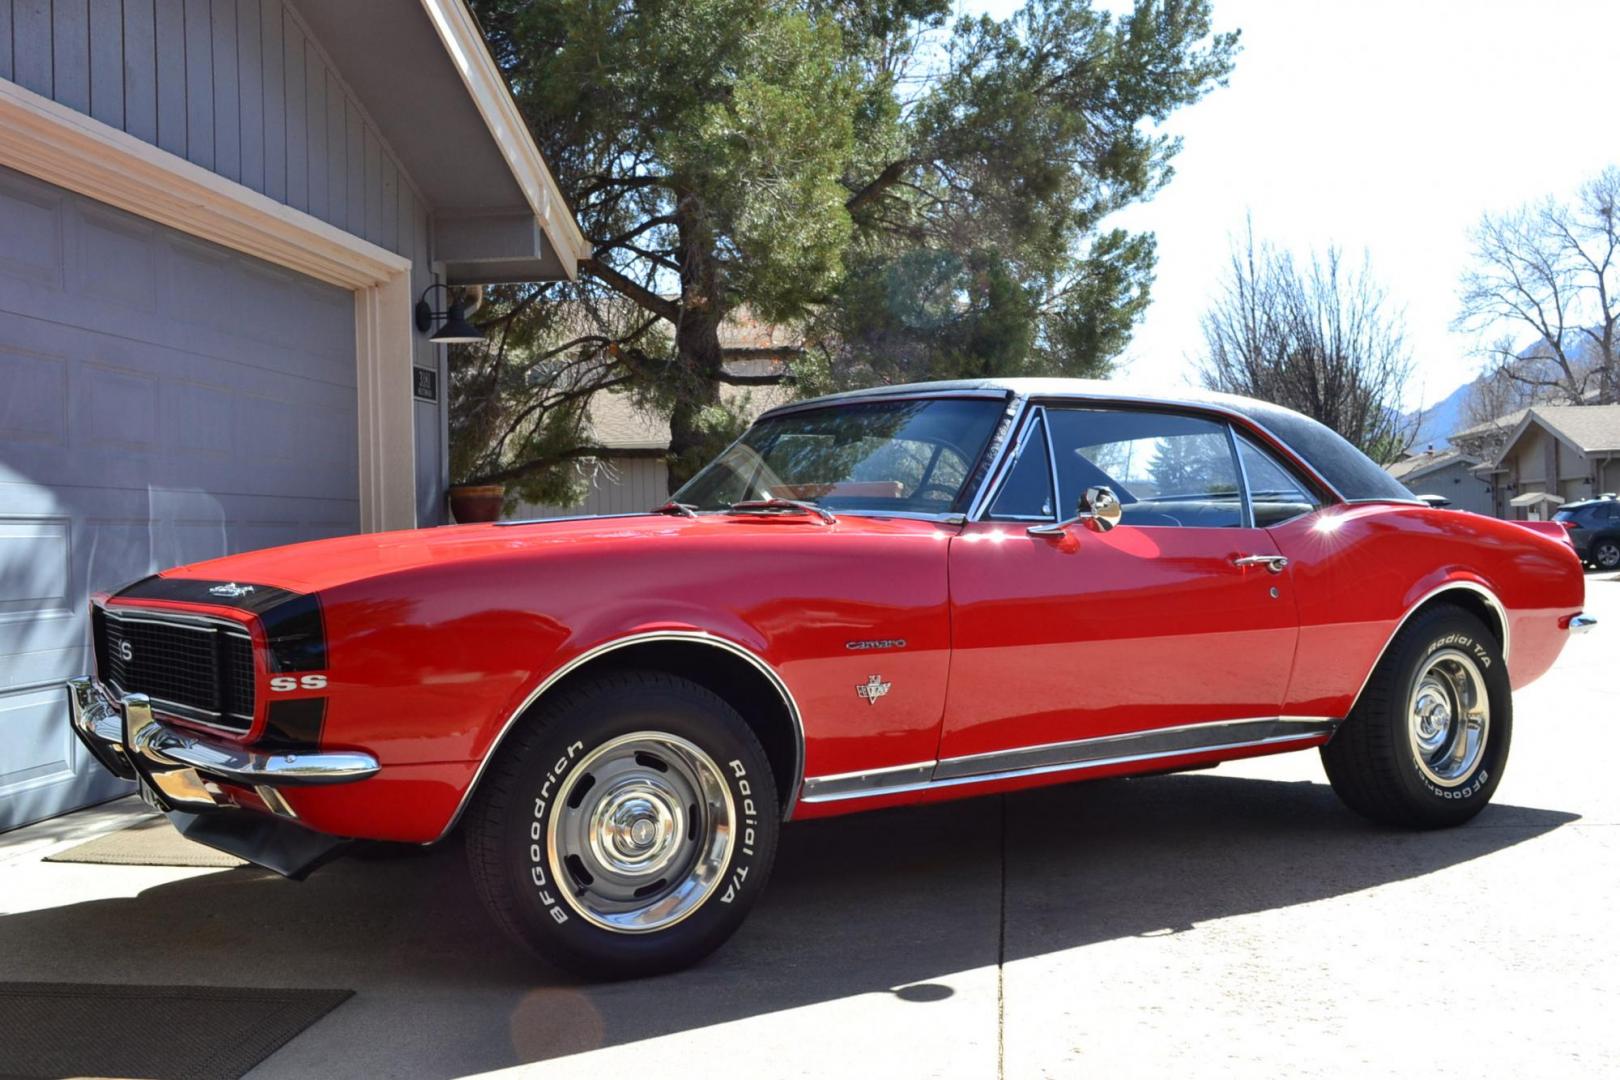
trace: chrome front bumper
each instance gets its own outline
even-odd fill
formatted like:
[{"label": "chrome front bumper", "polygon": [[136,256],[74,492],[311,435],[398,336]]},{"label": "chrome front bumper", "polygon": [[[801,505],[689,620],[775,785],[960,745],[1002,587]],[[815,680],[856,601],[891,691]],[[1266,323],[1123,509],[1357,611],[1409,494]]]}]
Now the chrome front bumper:
[{"label": "chrome front bumper", "polygon": [[1594,616],[1583,613],[1570,618],[1568,628],[1571,634],[1582,634],[1590,632],[1596,625],[1598,621]]},{"label": "chrome front bumper", "polygon": [[155,717],[147,695],[129,694],[114,702],[99,683],[85,676],[67,681],[73,730],[89,751],[114,774],[139,783],[143,798],[160,810],[201,810],[223,806],[218,784],[223,781],[255,789],[266,804],[282,814],[285,803],[277,788],[346,783],[365,779],[379,772],[379,762],[369,754],[353,751],[270,753],[212,740],[165,725]]},{"label": "chrome front bumper", "polygon": [[[117,776],[137,782],[142,799],[165,814],[183,836],[287,876],[299,879],[343,848],[348,840],[305,829],[281,789],[347,783],[366,779],[379,771],[379,762],[369,754],[354,751],[268,753],[202,737],[166,725],[155,717],[148,697],[132,693],[113,701],[97,681],[83,676],[67,682],[72,729],[93,756]],[[250,788],[269,813],[247,812],[220,784]]]}]

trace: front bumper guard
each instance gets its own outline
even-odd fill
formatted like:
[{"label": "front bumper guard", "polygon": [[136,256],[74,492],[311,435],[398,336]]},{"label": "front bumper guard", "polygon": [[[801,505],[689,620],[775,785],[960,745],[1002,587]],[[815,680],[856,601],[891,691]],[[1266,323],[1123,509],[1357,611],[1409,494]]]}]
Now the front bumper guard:
[{"label": "front bumper guard", "polygon": [[[364,780],[381,770],[374,756],[359,751],[266,752],[215,741],[170,727],[156,718],[147,695],[128,693],[114,702],[96,680],[82,676],[67,682],[72,729],[89,752],[116,776],[137,782],[143,800],[169,817],[185,836],[291,877],[301,877],[345,842],[291,823],[298,817],[281,793],[282,788],[340,784]],[[219,786],[223,782],[251,788],[276,817],[242,812]]]}]

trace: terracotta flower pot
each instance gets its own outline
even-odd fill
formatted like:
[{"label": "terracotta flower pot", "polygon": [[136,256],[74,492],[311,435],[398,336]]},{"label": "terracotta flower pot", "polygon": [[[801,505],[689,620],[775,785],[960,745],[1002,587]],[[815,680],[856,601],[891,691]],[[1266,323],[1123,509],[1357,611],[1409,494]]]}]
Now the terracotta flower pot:
[{"label": "terracotta flower pot", "polygon": [[496,521],[499,517],[503,507],[505,487],[500,484],[488,485],[452,485],[449,490],[449,504],[454,521],[460,524]]}]

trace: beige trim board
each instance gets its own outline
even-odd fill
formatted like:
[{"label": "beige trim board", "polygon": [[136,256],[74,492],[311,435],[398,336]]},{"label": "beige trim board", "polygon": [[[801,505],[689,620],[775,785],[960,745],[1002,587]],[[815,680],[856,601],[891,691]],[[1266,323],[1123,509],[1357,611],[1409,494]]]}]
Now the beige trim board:
[{"label": "beige trim board", "polygon": [[590,247],[559,189],[486,46],[483,34],[462,0],[420,0],[478,110],[557,255],[569,280],[576,278],[578,263],[590,255]]},{"label": "beige trim board", "polygon": [[413,403],[410,380],[412,317],[408,260],[17,85],[0,78],[0,164],[186,234],[355,292],[361,529],[368,531],[416,527]]}]

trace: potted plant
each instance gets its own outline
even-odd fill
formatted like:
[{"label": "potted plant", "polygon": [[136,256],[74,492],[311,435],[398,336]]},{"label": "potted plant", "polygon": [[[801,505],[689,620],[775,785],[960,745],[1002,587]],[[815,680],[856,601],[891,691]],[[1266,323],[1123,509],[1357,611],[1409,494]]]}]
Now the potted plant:
[{"label": "potted plant", "polygon": [[505,484],[452,484],[448,494],[451,515],[456,524],[494,521],[499,519],[504,504]]}]

